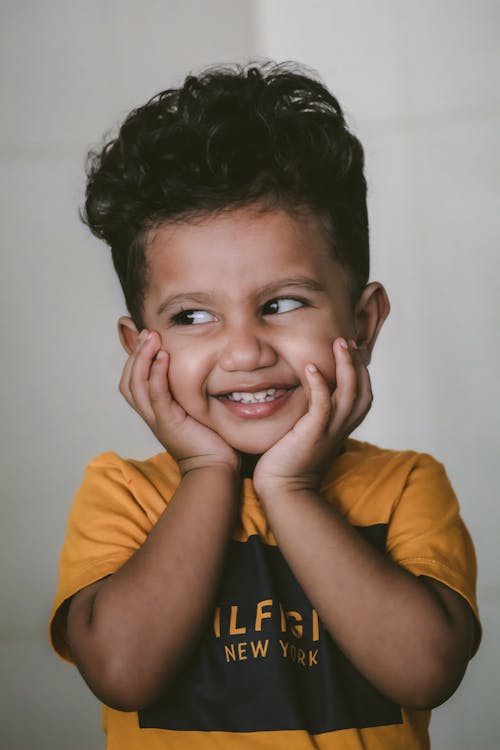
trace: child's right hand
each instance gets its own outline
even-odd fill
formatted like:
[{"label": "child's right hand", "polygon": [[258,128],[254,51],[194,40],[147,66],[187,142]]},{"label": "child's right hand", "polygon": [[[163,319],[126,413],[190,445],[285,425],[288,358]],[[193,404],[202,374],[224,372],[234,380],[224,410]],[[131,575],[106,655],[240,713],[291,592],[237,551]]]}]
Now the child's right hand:
[{"label": "child's right hand", "polygon": [[238,471],[240,459],[238,454],[217,433],[193,419],[172,396],[168,384],[169,354],[161,348],[161,339],[157,332],[144,329],[139,336],[134,350],[130,355],[125,365],[119,387],[120,391],[130,405],[141,415],[165,449],[172,455],[179,465],[182,475],[194,469],[216,466],[228,467],[234,472]]}]

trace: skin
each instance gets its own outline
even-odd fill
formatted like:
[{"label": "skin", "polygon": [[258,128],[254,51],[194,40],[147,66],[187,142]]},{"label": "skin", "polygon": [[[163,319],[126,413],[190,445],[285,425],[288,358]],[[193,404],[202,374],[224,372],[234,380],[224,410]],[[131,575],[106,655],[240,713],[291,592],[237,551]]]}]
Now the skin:
[{"label": "skin", "polygon": [[[295,215],[251,207],[161,228],[150,234],[147,255],[149,273],[144,306],[145,329],[140,334],[129,317],[119,319],[120,337],[128,355],[119,389],[178,463],[183,477],[180,486],[143,546],[117,573],[75,594],[68,610],[68,640],[78,667],[96,695],[111,706],[134,711],[148,704],[177,675],[196,644],[211,613],[227,547],[238,512],[241,476],[245,468],[253,467],[253,482],[284,557],[329,631],[351,661],[379,690],[400,704],[421,709],[438,705],[458,687],[473,648],[474,627],[471,609],[460,596],[432,579],[416,578],[373,549],[320,495],[319,487],[326,468],[370,408],[372,397],[368,366],[375,341],[390,308],[384,286],[373,281],[353,305],[346,273],[334,258],[319,221],[312,215]],[[265,386],[283,393],[273,406],[233,407],[225,393],[260,390]],[[204,535],[192,535],[192,528],[204,528]]]}]

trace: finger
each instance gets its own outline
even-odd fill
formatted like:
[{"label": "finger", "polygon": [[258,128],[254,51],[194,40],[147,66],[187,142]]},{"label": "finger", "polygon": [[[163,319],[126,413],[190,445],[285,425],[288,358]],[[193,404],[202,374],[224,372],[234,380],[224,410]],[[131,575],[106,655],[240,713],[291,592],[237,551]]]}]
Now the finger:
[{"label": "finger", "polygon": [[323,431],[327,426],[329,422],[331,414],[331,404],[330,391],[327,382],[317,367],[312,363],[306,364],[305,374],[309,390],[309,407],[307,412],[302,421],[303,426],[309,426],[313,423],[318,431]]},{"label": "finger", "polygon": [[373,401],[373,394],[369,372],[367,367],[354,341],[351,341],[351,354],[356,371],[357,377],[357,394],[349,420],[351,431],[360,424],[370,409]]},{"label": "finger", "polygon": [[139,349],[142,341],[139,335],[136,341],[135,346],[126,361],[119,384],[119,390],[131,406],[135,407],[134,399],[130,389],[130,377],[136,358]]},{"label": "finger", "polygon": [[160,350],[152,364],[149,381],[149,398],[153,412],[154,412],[157,424],[161,424],[165,419],[166,411],[170,411],[169,418],[178,419],[186,416],[184,410],[178,406],[172,396],[168,384],[168,376],[169,356],[166,351]]},{"label": "finger", "polygon": [[336,387],[331,397],[334,414],[332,422],[332,430],[338,429],[341,424],[345,423],[348,417],[352,411],[356,400],[358,387],[356,367],[347,343],[343,337],[335,340],[333,348],[336,365]]},{"label": "finger", "polygon": [[130,355],[127,359],[125,364],[119,384],[119,390],[120,392],[131,406],[134,406],[133,399],[130,389],[129,381],[132,364],[133,355]]},{"label": "finger", "polygon": [[149,385],[149,381],[152,364],[161,344],[158,334],[144,330],[141,334],[138,345],[134,355],[130,373],[129,382],[130,391],[134,402],[134,406],[145,419],[149,422],[154,418],[154,413],[150,402]]}]

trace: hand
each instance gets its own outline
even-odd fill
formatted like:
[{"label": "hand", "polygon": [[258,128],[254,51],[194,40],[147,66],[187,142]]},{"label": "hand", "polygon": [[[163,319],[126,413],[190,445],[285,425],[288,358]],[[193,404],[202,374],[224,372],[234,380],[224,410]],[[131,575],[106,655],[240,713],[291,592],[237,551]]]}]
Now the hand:
[{"label": "hand", "polygon": [[341,449],[348,435],[360,424],[371,407],[372,393],[368,371],[354,342],[350,341],[350,349],[343,339],[337,338],[333,344],[333,354],[336,364],[336,386],[332,394],[326,381],[315,365],[311,363],[306,366],[305,375],[309,392],[309,408],[305,415],[299,419],[292,429],[276,443],[259,459],[254,472],[254,487],[260,497],[271,497],[273,492],[279,491],[309,490],[318,491],[325,470]]},{"label": "hand", "polygon": [[145,330],[139,336],[134,350],[126,362],[120,382],[119,390],[127,401],[146,422],[165,449],[175,458],[183,475],[188,471],[209,466],[226,466],[236,473],[239,468],[239,456],[217,433],[193,419],[172,396],[168,384],[169,354],[162,349],[159,333]]}]

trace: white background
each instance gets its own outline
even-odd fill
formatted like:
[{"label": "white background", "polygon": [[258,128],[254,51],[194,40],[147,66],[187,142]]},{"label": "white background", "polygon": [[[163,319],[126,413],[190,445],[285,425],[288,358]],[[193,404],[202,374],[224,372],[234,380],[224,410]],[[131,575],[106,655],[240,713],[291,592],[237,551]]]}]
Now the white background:
[{"label": "white background", "polygon": [[386,283],[393,310],[379,341],[371,371],[375,393],[375,405],[357,436],[385,446],[428,451],[445,463],[476,544],[479,563],[479,600],[485,633],[483,643],[455,697],[433,714],[433,746],[439,750],[492,750],[498,747],[498,684],[500,671],[499,500],[496,477],[500,455],[498,382],[500,313],[499,246],[500,3],[496,0],[307,0],[79,0],[3,0],[0,9],[0,124],[2,404],[0,590],[1,747],[7,750],[96,750],[103,747],[98,705],[75,670],[52,655],[46,640],[46,625],[56,584],[57,561],[71,499],[88,459],[107,449],[142,459],[161,448],[116,391],[124,357],[116,336],[116,318],[125,311],[108,252],[79,222],[77,213],[84,191],[84,154],[132,108],[206,64],[263,58],[294,59],[318,70],[345,108],[351,125],[365,143],[372,233],[372,278]]}]

